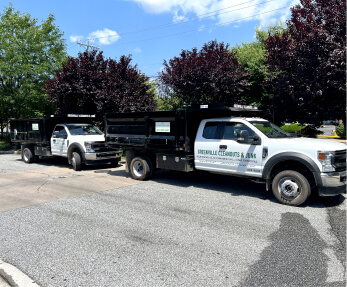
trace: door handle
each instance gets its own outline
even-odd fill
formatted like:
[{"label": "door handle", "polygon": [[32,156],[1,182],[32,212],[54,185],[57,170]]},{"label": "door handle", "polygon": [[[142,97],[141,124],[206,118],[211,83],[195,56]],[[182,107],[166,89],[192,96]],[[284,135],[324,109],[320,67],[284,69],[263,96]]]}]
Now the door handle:
[{"label": "door handle", "polygon": [[227,145],[220,145],[219,148],[222,149],[227,149]]}]

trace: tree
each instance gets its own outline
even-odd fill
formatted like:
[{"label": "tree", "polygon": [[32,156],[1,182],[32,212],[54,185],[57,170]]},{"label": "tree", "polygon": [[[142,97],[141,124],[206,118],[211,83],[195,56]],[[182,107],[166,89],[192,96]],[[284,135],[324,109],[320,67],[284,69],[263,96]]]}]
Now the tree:
[{"label": "tree", "polygon": [[266,62],[277,76],[269,80],[269,87],[274,94],[275,116],[278,121],[296,121],[310,123],[318,125],[322,120],[341,118],[345,118],[346,106],[346,23],[346,0],[301,0],[301,5],[297,5],[291,9],[291,19],[287,22],[288,30],[281,35],[276,33],[265,41],[268,54]]},{"label": "tree", "polygon": [[243,101],[242,96],[247,87],[248,83],[246,79],[247,73],[242,70],[233,52],[229,53],[228,46],[223,43],[217,43],[217,41],[211,41],[203,46],[199,52],[196,47],[191,50],[182,50],[180,57],[175,57],[168,62],[164,61],[164,70],[159,73],[159,80],[165,92],[169,97],[172,102],[178,102],[179,107],[184,104],[199,103],[227,102],[242,103]]},{"label": "tree", "polygon": [[260,28],[256,26],[256,40],[249,43],[243,43],[232,48],[231,51],[235,52],[238,60],[244,70],[249,73],[248,82],[249,80],[249,88],[245,94],[246,102],[250,104],[263,107],[263,109],[267,109],[271,104],[271,95],[268,94],[264,86],[264,80],[270,76],[267,66],[265,63],[267,52],[265,48],[265,42],[268,37],[277,33],[281,34],[285,31],[285,27],[282,22],[278,22],[265,29]]},{"label": "tree", "polygon": [[66,59],[65,42],[60,31],[54,24],[54,16],[50,14],[42,24],[37,24],[37,19],[32,18],[28,13],[22,14],[11,6],[5,8],[1,15],[0,31],[0,123],[6,123],[10,117],[27,117],[40,115],[50,108],[47,100],[47,96],[43,89],[45,82],[61,64]]},{"label": "tree", "polygon": [[61,113],[94,114],[103,114],[106,112],[128,112],[154,109],[155,105],[153,85],[149,82],[149,78],[137,70],[137,66],[131,66],[131,56],[121,56],[118,62],[115,60],[109,59],[105,60],[102,52],[93,51],[80,53],[77,58],[69,57],[66,63],[64,63],[62,69],[56,71],[55,77],[47,81],[45,88],[50,97],[51,102],[55,105],[57,112]]}]

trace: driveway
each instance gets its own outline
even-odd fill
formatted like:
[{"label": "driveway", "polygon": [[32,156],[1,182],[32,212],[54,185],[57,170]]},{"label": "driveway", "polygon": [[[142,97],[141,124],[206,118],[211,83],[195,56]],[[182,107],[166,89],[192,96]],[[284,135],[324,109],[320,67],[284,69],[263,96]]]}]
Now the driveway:
[{"label": "driveway", "polygon": [[116,286],[233,286],[237,287],[266,286],[346,286],[346,214],[345,195],[329,198],[313,198],[302,207],[292,207],[279,204],[271,193],[266,192],[263,184],[254,183],[248,180],[202,173],[159,172],[155,179],[145,182],[133,181],[124,171],[123,166],[115,167],[88,168],[80,172],[75,172],[63,161],[57,162],[51,159],[30,165],[24,164],[17,155],[0,155],[0,258],[21,270],[39,285],[45,287],[75,286],[93,287]]}]

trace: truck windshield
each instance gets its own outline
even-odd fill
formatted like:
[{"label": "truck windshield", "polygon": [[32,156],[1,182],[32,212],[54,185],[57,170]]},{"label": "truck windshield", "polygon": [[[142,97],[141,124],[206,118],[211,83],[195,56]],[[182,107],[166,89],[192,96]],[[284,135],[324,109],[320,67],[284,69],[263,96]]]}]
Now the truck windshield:
[{"label": "truck windshield", "polygon": [[268,137],[271,138],[284,138],[293,137],[293,135],[287,132],[276,125],[268,121],[250,121],[251,124]]},{"label": "truck windshield", "polygon": [[98,129],[95,126],[91,125],[71,124],[67,126],[71,135],[102,135],[103,133]]}]

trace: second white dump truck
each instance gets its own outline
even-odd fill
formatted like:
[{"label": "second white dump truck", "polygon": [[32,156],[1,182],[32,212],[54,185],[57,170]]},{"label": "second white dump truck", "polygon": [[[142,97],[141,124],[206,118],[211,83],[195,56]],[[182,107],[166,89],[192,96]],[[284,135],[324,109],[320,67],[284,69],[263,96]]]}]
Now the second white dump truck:
[{"label": "second white dump truck", "polygon": [[20,145],[22,158],[25,163],[31,163],[37,161],[40,157],[55,156],[65,157],[76,171],[81,170],[83,164],[89,165],[98,164],[110,164],[117,165],[120,159],[121,150],[118,148],[112,148],[106,145],[104,133],[91,123],[96,120],[94,116],[82,115],[53,115],[43,117],[23,119],[13,119],[10,121],[11,133],[11,142]]}]

